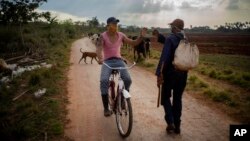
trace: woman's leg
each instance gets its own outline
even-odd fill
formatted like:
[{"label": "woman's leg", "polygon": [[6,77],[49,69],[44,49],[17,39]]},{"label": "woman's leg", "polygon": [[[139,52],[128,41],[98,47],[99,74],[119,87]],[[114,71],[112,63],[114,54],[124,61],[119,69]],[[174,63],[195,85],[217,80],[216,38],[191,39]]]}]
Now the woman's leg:
[{"label": "woman's leg", "polygon": [[[128,92],[131,85],[132,81],[129,73],[127,69],[122,69],[121,71],[120,69],[120,74],[122,79],[123,79],[125,87],[125,88]],[[124,67],[125,67],[125,64],[122,60],[118,62],[119,64],[119,66]]]},{"label": "woman's leg", "polygon": [[[108,94],[109,82],[109,78],[111,74],[112,70],[107,67],[108,66],[102,65],[101,72],[100,81],[100,85],[101,95],[106,95]],[[104,62],[107,63],[108,65],[108,62]]]},{"label": "woman's leg", "polygon": [[[112,113],[113,112],[109,110],[108,103],[109,99],[108,98],[109,80],[109,78],[111,74],[111,68],[110,70],[107,66],[103,65],[102,66],[101,73],[100,82],[100,86],[102,99],[104,110],[104,116],[110,116]],[[104,62],[107,63],[108,65],[108,62]]]}]

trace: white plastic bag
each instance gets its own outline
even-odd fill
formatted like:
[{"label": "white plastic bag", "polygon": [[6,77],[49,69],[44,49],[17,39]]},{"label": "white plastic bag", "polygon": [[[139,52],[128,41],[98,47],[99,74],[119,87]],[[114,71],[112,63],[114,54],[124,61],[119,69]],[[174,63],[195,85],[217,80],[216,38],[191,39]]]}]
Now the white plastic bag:
[{"label": "white plastic bag", "polygon": [[194,68],[198,65],[199,61],[199,51],[197,46],[195,45],[197,44],[191,44],[185,40],[181,40],[177,48],[176,49],[173,62],[172,62],[176,69],[184,71],[187,71]]},{"label": "white plastic bag", "polygon": [[41,89],[40,89],[34,93],[34,94],[36,98],[39,98],[46,93],[47,89],[45,88]]}]

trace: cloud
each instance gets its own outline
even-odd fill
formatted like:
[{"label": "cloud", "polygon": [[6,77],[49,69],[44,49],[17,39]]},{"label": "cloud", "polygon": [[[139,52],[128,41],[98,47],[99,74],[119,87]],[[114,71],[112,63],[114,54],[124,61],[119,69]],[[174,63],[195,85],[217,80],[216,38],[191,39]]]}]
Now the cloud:
[{"label": "cloud", "polygon": [[[181,18],[185,20],[188,25],[207,25],[205,24],[213,25],[227,22],[232,21],[249,21],[250,0],[184,0],[59,0],[47,0],[49,1],[38,8],[47,11],[53,11],[57,14],[54,15],[61,15],[59,19],[65,19],[69,18],[77,20],[80,19],[82,20],[89,19],[96,16],[100,22],[106,22],[106,19],[111,16],[115,16],[121,20],[121,24],[131,25],[154,26],[158,26],[165,27],[171,21],[176,18]],[[217,16],[210,16],[215,15]]]},{"label": "cloud", "polygon": [[239,9],[239,5],[237,4],[239,4],[239,0],[229,0],[228,5],[226,8],[226,9],[231,10],[235,10]]},{"label": "cloud", "polygon": [[56,19],[59,19],[57,20],[62,21],[70,19],[73,21],[86,21],[89,19],[85,17],[76,16],[68,13],[62,12],[51,10],[42,10],[38,9],[35,11],[40,12],[49,12],[51,13],[51,17],[56,17]]},{"label": "cloud", "polygon": [[218,6],[219,6],[223,5],[226,0],[220,0],[218,4]]},{"label": "cloud", "polygon": [[209,10],[213,9],[219,5],[221,5],[224,0],[212,0],[208,1],[200,0],[194,0],[192,1],[182,1],[182,2],[178,7],[178,9],[188,11],[186,10],[190,11],[203,10]]},{"label": "cloud", "polygon": [[250,10],[250,1],[248,0],[240,0],[239,3],[239,8],[243,10]]},{"label": "cloud", "polygon": [[174,9],[174,5],[173,2],[170,2],[162,0],[130,0],[123,0],[122,3],[123,10],[120,12],[129,13],[142,13],[140,14],[146,13],[144,14],[151,13],[158,13],[163,10],[172,10]]},{"label": "cloud", "polygon": [[188,2],[184,1],[185,2],[182,2],[181,6],[178,8],[183,9],[196,9],[198,7],[191,6]]}]

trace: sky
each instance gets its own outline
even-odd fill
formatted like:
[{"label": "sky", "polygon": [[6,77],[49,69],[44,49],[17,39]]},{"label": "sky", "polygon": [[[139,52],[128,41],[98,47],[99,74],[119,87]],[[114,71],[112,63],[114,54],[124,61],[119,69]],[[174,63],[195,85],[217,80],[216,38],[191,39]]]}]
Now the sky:
[{"label": "sky", "polygon": [[49,11],[54,15],[52,16],[57,16],[59,20],[63,20],[71,18],[74,21],[85,21],[92,18],[96,16],[100,22],[106,23],[106,18],[113,16],[120,20],[120,24],[125,25],[136,25],[140,27],[161,27],[163,28],[168,27],[168,23],[172,21],[177,18],[183,19],[185,24],[186,29],[191,27],[189,26],[209,26],[213,29],[215,25],[225,25],[225,23],[239,22],[243,22],[250,21],[250,0],[48,0],[48,2],[39,7],[37,11]]}]

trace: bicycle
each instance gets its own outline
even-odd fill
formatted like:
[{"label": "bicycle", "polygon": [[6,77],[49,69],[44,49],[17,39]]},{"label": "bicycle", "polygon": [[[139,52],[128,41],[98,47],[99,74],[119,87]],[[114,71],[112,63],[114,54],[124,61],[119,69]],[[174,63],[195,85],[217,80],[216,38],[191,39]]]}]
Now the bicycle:
[{"label": "bicycle", "polygon": [[[133,117],[131,101],[130,100],[131,96],[124,86],[124,82],[121,77],[120,74],[119,70],[124,69],[129,69],[133,67],[136,63],[134,61],[133,65],[132,65],[128,67],[111,67],[105,63],[102,63],[106,66],[111,69],[112,69],[112,72],[109,81],[109,104],[110,108],[116,116],[116,122],[118,130],[121,136],[124,137],[124,138],[129,136],[131,132],[133,123]],[[118,85],[116,93],[115,91],[115,79],[118,74]],[[128,119],[128,123],[126,122]]]}]

